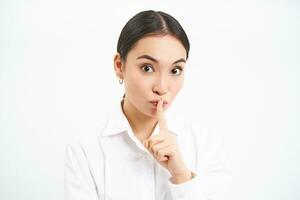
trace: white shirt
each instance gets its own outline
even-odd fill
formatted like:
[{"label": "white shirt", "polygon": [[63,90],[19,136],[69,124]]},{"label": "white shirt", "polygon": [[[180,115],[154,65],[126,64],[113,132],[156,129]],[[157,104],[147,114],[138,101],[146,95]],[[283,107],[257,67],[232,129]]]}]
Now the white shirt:
[{"label": "white shirt", "polygon": [[[179,148],[186,165],[196,176],[186,182],[179,184],[172,184],[169,179],[171,176],[167,169],[161,166],[142,144],[134,135],[120,104],[117,108],[112,111],[97,134],[87,136],[76,143],[67,145],[65,157],[65,200],[180,200],[222,200],[232,179],[232,177],[225,159],[221,139],[218,135],[204,131],[200,128],[181,117],[168,116],[168,112],[165,113],[167,122],[168,129],[176,135]],[[157,124],[152,134],[154,135],[158,134],[158,126]]]}]

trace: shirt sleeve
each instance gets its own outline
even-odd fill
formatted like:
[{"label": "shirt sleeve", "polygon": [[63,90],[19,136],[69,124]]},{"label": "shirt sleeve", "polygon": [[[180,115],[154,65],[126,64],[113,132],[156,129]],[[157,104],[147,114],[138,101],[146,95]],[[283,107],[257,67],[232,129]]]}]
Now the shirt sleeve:
[{"label": "shirt sleeve", "polygon": [[79,143],[72,145],[68,145],[65,150],[65,156],[64,181],[65,191],[64,189],[65,200],[81,200],[85,199],[92,200],[99,200],[97,193],[96,187],[88,165],[84,151]]},{"label": "shirt sleeve", "polygon": [[188,200],[192,199],[203,200],[225,200],[229,187],[232,182],[232,176],[227,163],[225,159],[224,149],[222,143],[221,137],[214,133],[206,134],[206,137],[202,138],[197,138],[197,134],[201,134],[194,132],[196,140],[196,146],[198,158],[197,159],[197,171],[192,171],[193,175],[192,179],[186,182],[179,184],[174,184],[168,180],[168,183],[170,188],[171,194],[174,200]]}]

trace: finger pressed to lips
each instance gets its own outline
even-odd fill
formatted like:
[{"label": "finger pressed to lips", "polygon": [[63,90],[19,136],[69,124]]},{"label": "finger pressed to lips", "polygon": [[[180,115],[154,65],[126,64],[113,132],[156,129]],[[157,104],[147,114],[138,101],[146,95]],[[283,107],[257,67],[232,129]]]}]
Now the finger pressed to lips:
[{"label": "finger pressed to lips", "polygon": [[168,134],[168,129],[166,121],[164,114],[163,105],[163,101],[161,98],[160,101],[158,103],[156,108],[157,110],[158,123],[159,129],[159,134],[155,136],[151,136],[147,139],[143,141],[143,144],[146,148],[151,150],[151,147],[165,140],[165,136],[167,132]]},{"label": "finger pressed to lips", "polygon": [[158,123],[160,131],[161,133],[162,131],[162,133],[167,131],[168,130],[167,125],[167,123],[164,115],[164,111],[162,105],[162,101],[163,103],[162,98],[158,103],[157,107]]}]

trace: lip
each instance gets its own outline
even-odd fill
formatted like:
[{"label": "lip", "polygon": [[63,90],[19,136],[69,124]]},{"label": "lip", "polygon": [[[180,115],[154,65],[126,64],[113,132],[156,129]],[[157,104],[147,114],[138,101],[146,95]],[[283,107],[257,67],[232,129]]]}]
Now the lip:
[{"label": "lip", "polygon": [[[153,100],[149,102],[153,104],[153,105],[157,106],[159,100]],[[163,106],[169,105],[168,104],[168,102],[167,101],[163,101]]]}]

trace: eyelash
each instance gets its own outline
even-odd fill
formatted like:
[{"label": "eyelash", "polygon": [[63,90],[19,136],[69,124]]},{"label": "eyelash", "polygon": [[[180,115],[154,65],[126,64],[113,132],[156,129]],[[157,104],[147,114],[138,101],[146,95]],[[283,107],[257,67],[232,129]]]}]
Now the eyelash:
[{"label": "eyelash", "polygon": [[[175,74],[173,75],[178,76],[183,72],[183,68],[179,66],[177,66],[173,69],[175,69],[175,68],[180,70],[181,72],[181,73],[177,75]],[[152,68],[153,68],[151,64],[145,64],[141,66],[142,71],[144,67],[149,66]],[[144,71],[144,72],[148,73],[145,71]]]}]

